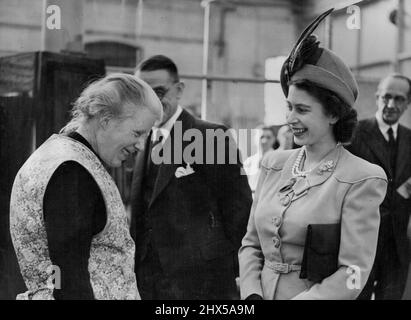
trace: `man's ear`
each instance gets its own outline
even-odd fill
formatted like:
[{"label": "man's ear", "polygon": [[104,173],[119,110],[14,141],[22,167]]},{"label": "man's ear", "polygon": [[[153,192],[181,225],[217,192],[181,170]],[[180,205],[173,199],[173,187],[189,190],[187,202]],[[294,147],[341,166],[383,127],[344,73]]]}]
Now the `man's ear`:
[{"label": "man's ear", "polygon": [[179,100],[182,96],[185,88],[185,86],[184,82],[181,82],[181,81],[176,84],[177,92],[177,97]]}]

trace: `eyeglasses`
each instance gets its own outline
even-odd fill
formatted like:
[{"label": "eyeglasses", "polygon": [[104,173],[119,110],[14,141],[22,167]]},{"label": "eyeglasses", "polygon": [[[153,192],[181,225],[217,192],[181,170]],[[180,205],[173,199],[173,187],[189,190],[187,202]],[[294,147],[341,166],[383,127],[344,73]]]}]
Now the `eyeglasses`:
[{"label": "eyeglasses", "polygon": [[406,103],[407,102],[407,98],[403,96],[397,95],[386,94],[381,96],[380,96],[382,100],[385,104],[388,104],[390,100],[393,100],[396,105],[402,105]]},{"label": "eyeglasses", "polygon": [[160,100],[162,100],[174,85],[174,84],[178,82],[175,82],[168,88],[162,86],[154,88],[153,90],[159,99]]}]

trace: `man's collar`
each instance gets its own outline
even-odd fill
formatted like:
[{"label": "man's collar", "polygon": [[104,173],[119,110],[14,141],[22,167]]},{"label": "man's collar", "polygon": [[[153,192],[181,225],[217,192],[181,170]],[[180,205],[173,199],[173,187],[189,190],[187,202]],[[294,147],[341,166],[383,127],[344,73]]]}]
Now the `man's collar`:
[{"label": "man's collar", "polygon": [[380,113],[377,112],[375,118],[376,116],[377,123],[380,130],[384,137],[387,135],[387,130],[391,127],[393,131],[394,138],[396,138],[397,137],[398,127],[399,122],[394,123],[396,124],[390,125],[389,125],[383,121],[383,120]]},{"label": "man's collar", "polygon": [[179,104],[175,112],[171,118],[159,128],[153,128],[152,141],[156,141],[161,133],[162,139],[163,144],[169,136],[172,129],[179,116],[180,116],[183,110],[181,106]]}]

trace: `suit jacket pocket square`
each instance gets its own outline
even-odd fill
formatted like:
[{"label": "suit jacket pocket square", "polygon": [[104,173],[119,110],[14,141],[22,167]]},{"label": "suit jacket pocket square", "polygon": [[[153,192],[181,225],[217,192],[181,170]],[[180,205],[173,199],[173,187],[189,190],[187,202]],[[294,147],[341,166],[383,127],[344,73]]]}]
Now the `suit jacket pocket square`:
[{"label": "suit jacket pocket square", "polygon": [[184,168],[185,167],[178,167],[175,173],[176,178],[180,178],[186,176],[187,176],[194,173],[195,172],[191,166],[189,165],[191,164],[186,164],[188,165]]}]

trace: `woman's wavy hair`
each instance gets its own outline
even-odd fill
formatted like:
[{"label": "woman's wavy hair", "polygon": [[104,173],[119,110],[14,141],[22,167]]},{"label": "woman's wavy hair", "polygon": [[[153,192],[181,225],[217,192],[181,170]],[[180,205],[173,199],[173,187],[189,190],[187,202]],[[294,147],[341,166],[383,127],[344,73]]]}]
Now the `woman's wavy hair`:
[{"label": "woman's wavy hair", "polygon": [[326,115],[338,118],[338,121],[333,126],[333,134],[336,141],[347,145],[352,139],[358,123],[357,111],[354,109],[333,92],[327,89],[323,88],[308,80],[300,79],[300,80],[289,81],[289,86],[293,85],[299,89],[303,90],[318,100],[322,105]]},{"label": "woman's wavy hair", "polygon": [[132,116],[132,112],[126,112],[125,105],[146,105],[145,91],[143,86],[140,81],[130,74],[114,73],[106,76],[92,83],[85,88],[74,103],[71,112],[71,120],[61,129],[61,133],[74,131],[81,125],[94,118],[124,119]]}]

